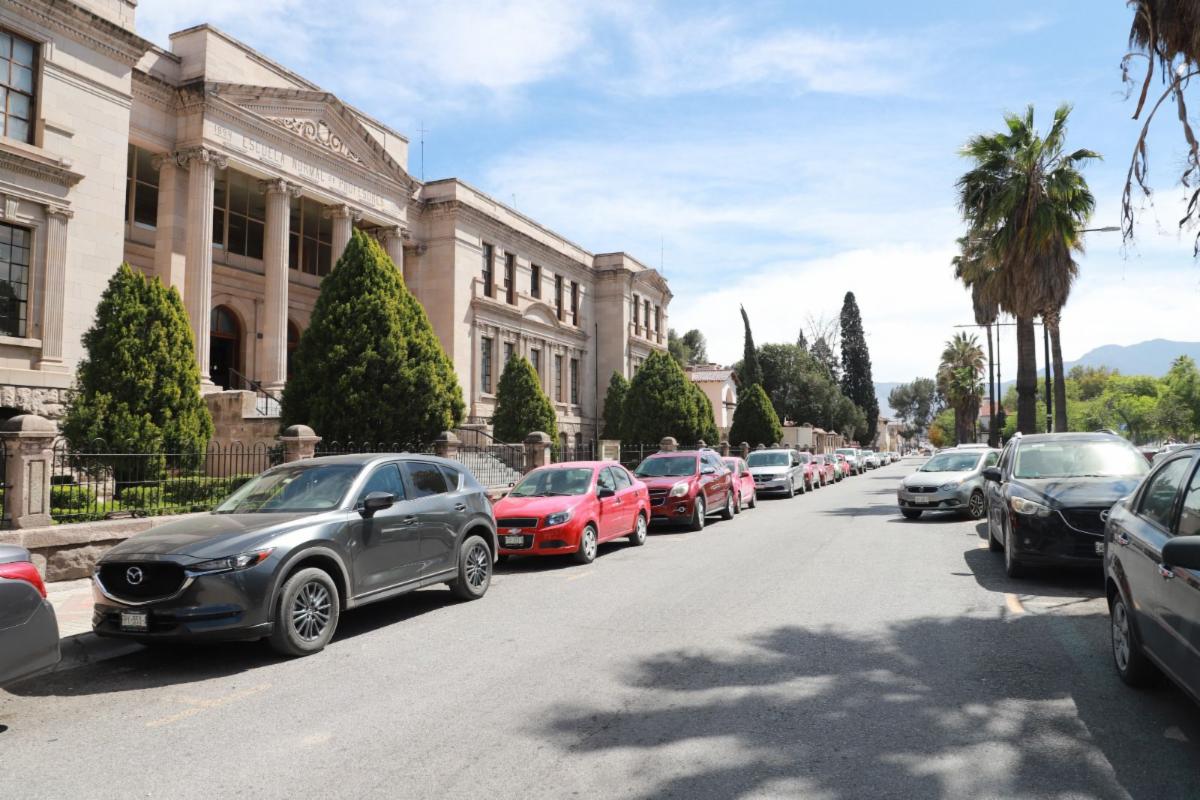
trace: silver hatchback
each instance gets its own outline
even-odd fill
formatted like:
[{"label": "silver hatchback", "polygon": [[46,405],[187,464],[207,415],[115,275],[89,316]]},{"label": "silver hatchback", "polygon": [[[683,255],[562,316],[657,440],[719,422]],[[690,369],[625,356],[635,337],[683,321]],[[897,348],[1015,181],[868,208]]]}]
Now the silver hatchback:
[{"label": "silver hatchback", "polygon": [[942,510],[954,511],[972,519],[982,519],[986,512],[983,471],[986,467],[995,466],[999,459],[1000,451],[988,448],[973,448],[958,450],[949,450],[939,453],[927,461],[919,470],[903,480],[898,490],[898,503],[904,518],[917,520],[925,511]]}]

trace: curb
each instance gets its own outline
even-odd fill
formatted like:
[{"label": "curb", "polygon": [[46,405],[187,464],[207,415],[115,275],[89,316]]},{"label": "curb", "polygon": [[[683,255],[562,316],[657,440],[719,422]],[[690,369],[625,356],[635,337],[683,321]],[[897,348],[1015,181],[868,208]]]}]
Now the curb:
[{"label": "curb", "polygon": [[128,655],[143,649],[139,643],[118,639],[108,639],[98,636],[91,632],[87,632],[63,638],[60,642],[61,660],[50,672],[52,674]]}]

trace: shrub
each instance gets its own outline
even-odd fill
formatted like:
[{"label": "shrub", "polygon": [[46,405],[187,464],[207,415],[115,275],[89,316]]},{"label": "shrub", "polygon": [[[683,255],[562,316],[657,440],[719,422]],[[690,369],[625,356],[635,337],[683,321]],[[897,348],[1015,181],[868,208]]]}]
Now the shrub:
[{"label": "shrub", "polygon": [[121,503],[124,508],[144,511],[160,508],[164,503],[164,494],[161,485],[156,484],[128,487],[121,492]]},{"label": "shrub", "polygon": [[522,442],[529,433],[537,431],[547,433],[553,440],[557,441],[557,426],[556,415],[550,400],[542,390],[538,376],[531,363],[526,358],[513,355],[506,364],[497,388],[496,403],[493,419],[494,437],[503,442]]},{"label": "shrub", "polygon": [[74,511],[88,509],[94,507],[97,502],[97,495],[92,490],[77,484],[70,484],[66,485],[55,485],[51,487],[51,509],[61,509],[67,511]]},{"label": "shrub", "polygon": [[621,437],[621,428],[624,402],[631,383],[619,372],[614,371],[611,377],[604,401],[603,426],[603,437],[611,439],[617,439]]},{"label": "shrub", "polygon": [[702,409],[707,403],[707,397],[702,405],[696,394],[697,390],[671,355],[661,351],[653,351],[632,380],[623,405],[621,439],[627,444],[656,444],[665,436],[672,436],[682,443],[693,443],[707,435],[715,439],[715,428],[709,407],[706,418]]},{"label": "shrub", "polygon": [[753,384],[740,394],[730,430],[730,440],[734,442],[746,442],[752,445],[764,444],[769,446],[782,440],[783,430],[774,408],[761,384]]}]

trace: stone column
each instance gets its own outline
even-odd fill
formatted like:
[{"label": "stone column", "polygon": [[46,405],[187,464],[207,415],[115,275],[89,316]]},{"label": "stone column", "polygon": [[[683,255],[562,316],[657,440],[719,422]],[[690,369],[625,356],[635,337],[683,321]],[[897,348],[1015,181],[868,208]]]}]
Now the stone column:
[{"label": "stone column", "polygon": [[61,371],[66,370],[63,361],[63,340],[68,221],[73,214],[68,208],[49,205],[46,209],[46,252],[41,331],[42,349],[38,367],[44,370]]},{"label": "stone column", "polygon": [[4,517],[10,528],[17,529],[49,526],[51,522],[50,511],[50,491],[53,460],[53,444],[58,430],[53,422],[34,415],[18,415],[0,424],[0,436],[5,446],[5,475],[7,483],[4,506]]},{"label": "stone column", "polygon": [[288,427],[278,437],[284,448],[284,462],[288,463],[304,459],[314,458],[317,444],[321,441],[321,437],[316,435],[312,428],[306,425],[297,424]]},{"label": "stone column", "polygon": [[435,454],[440,457],[453,460],[457,458],[458,453],[461,443],[459,438],[451,431],[443,431],[434,442]]},{"label": "stone column", "polygon": [[677,450],[678,444],[677,440],[673,437],[668,436],[661,439],[659,448],[661,452],[674,452]]},{"label": "stone column", "polygon": [[214,387],[209,375],[210,335],[212,300],[212,234],[215,172],[225,167],[225,157],[205,147],[194,147],[178,152],[177,163],[189,170],[188,183],[185,291],[184,298],[193,333],[202,391],[213,391]]},{"label": "stone column", "polygon": [[404,243],[408,236],[408,230],[399,226],[392,226],[381,230],[380,237],[384,249],[395,265],[402,277],[404,273]]},{"label": "stone column", "polygon": [[340,205],[327,209],[324,214],[333,221],[332,230],[332,263],[336,264],[341,257],[351,238],[353,222],[361,217],[361,213],[347,205]]},{"label": "stone column", "polygon": [[551,448],[553,443],[549,435],[543,432],[532,432],[524,439],[527,472],[540,467],[549,466],[552,462]]},{"label": "stone column", "polygon": [[182,208],[179,199],[179,185],[181,181],[181,171],[175,159],[157,154],[151,161],[158,171],[159,183],[155,240],[155,271],[164,285],[176,288],[182,296],[185,290],[186,265],[179,232],[186,231],[186,208]]},{"label": "stone column", "polygon": [[266,196],[266,218],[264,244],[264,260],[265,282],[262,352],[263,356],[262,364],[258,371],[259,378],[267,391],[278,393],[282,391],[287,378],[287,348],[289,269],[289,234],[290,200],[299,193],[298,187],[282,179],[260,181],[260,186]]}]

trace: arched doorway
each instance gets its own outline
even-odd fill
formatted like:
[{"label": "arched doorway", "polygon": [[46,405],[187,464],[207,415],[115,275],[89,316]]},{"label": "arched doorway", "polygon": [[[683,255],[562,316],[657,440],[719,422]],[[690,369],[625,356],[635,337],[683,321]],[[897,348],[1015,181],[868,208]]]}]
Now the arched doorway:
[{"label": "arched doorway", "polygon": [[286,360],[286,378],[290,380],[293,373],[293,354],[298,344],[300,336],[300,332],[297,326],[289,319],[287,327]]},{"label": "arched doorway", "polygon": [[234,386],[236,382],[233,372],[241,370],[240,356],[242,335],[240,323],[232,310],[225,306],[215,306],[211,313],[210,346],[210,378],[214,384],[224,389],[228,389]]}]

